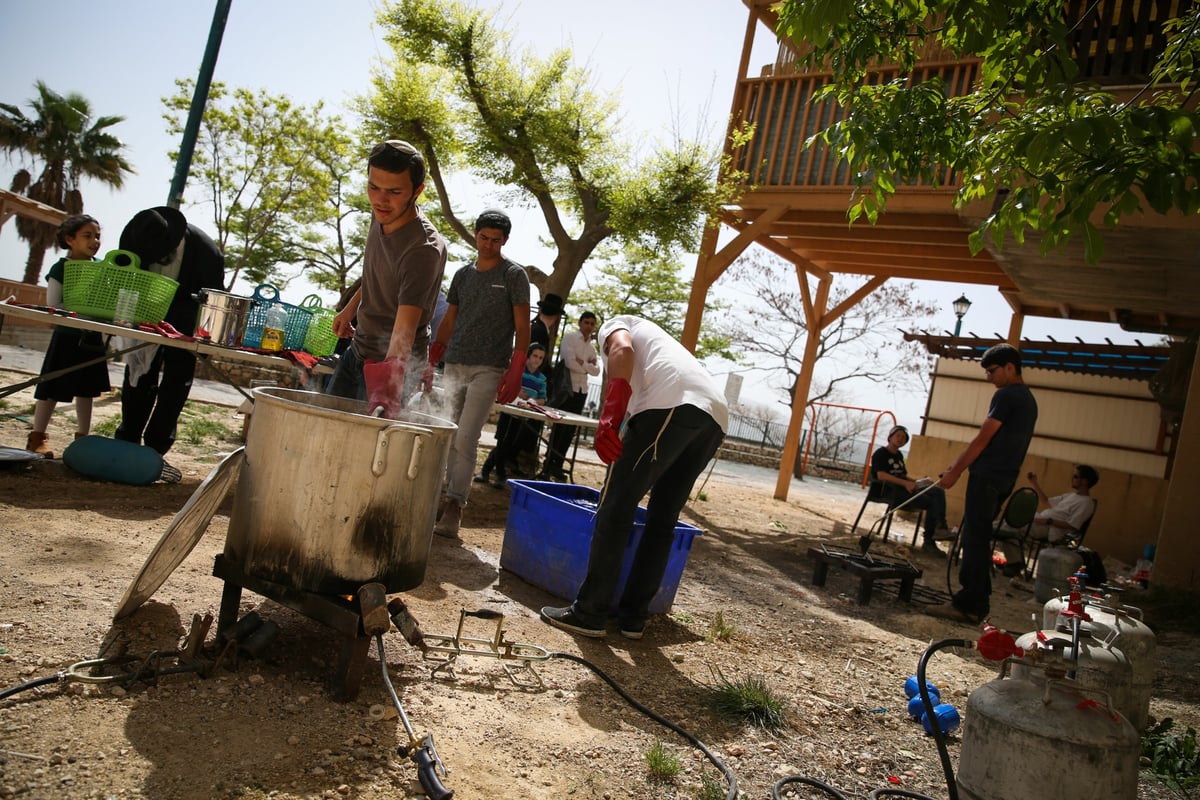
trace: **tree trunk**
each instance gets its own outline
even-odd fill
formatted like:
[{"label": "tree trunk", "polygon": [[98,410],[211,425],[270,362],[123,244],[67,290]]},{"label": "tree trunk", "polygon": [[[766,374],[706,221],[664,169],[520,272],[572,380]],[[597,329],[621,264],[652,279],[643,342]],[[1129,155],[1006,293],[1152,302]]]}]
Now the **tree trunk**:
[{"label": "tree trunk", "polygon": [[24,283],[37,285],[40,281],[41,273],[46,251],[46,246],[33,242],[30,246],[29,254],[23,279]]}]

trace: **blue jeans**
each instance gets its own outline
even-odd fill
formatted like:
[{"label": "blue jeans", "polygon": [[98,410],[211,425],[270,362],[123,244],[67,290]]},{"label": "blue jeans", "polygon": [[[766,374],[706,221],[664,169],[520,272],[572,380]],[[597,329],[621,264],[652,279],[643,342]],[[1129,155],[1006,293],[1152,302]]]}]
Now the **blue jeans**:
[{"label": "blue jeans", "polygon": [[984,618],[990,610],[993,523],[1004,501],[1012,491],[1016,479],[974,475],[969,475],[966,489],[963,526],[960,533],[962,549],[959,576],[960,589],[953,597],[953,606]]},{"label": "blue jeans", "polygon": [[[933,487],[904,505],[904,509],[921,510],[925,511],[923,542],[935,542],[934,536],[939,523],[946,523],[946,502],[944,490],[940,487]],[[898,505],[919,492],[910,494],[904,491],[902,487],[894,486],[895,492],[891,497],[892,505]]]},{"label": "blue jeans", "polygon": [[716,452],[725,435],[712,417],[694,406],[686,405],[675,408],[642,412],[628,420],[621,456],[611,465],[596,514],[586,576],[572,607],[582,622],[601,629],[606,624],[641,497],[649,491],[645,526],[618,608],[618,617],[624,622],[636,623],[646,620],[649,606],[661,585],[674,542],[674,528],[696,480]]}]

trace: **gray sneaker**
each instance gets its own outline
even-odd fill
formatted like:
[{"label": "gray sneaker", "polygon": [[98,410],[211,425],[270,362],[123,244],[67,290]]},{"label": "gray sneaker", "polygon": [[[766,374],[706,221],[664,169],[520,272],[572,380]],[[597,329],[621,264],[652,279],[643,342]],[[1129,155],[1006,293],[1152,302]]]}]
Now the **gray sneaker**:
[{"label": "gray sneaker", "polygon": [[439,536],[452,539],[460,539],[459,530],[461,522],[462,507],[454,499],[448,499],[437,522],[434,526],[433,533]]}]

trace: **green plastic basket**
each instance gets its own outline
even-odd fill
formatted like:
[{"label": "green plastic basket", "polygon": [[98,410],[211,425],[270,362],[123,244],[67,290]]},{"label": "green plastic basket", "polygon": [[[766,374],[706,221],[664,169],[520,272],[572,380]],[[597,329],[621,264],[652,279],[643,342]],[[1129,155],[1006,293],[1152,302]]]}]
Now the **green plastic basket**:
[{"label": "green plastic basket", "polygon": [[158,323],[164,319],[178,287],[178,282],[159,274],[140,269],[140,259],[134,252],[115,250],[107,253],[102,261],[69,260],[64,266],[63,303],[65,308],[83,316],[112,321],[119,290],[126,289],[138,292],[138,299],[134,321],[138,323]]},{"label": "green plastic basket", "polygon": [[314,294],[306,297],[300,305],[310,311],[312,315],[305,338],[303,349],[313,355],[320,357],[330,355],[335,351],[338,339],[333,330],[333,320],[336,315],[335,310],[322,308],[320,297]]}]

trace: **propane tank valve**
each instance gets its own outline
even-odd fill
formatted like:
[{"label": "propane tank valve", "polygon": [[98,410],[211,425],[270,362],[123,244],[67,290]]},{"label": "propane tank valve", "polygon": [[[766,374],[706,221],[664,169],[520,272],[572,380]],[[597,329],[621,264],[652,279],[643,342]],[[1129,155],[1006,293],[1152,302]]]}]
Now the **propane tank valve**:
[{"label": "propane tank valve", "polygon": [[985,659],[993,661],[1002,661],[1010,657],[1019,657],[1024,655],[1024,651],[1016,645],[1014,637],[1010,634],[988,623],[984,623],[981,636],[975,643],[975,648]]}]

